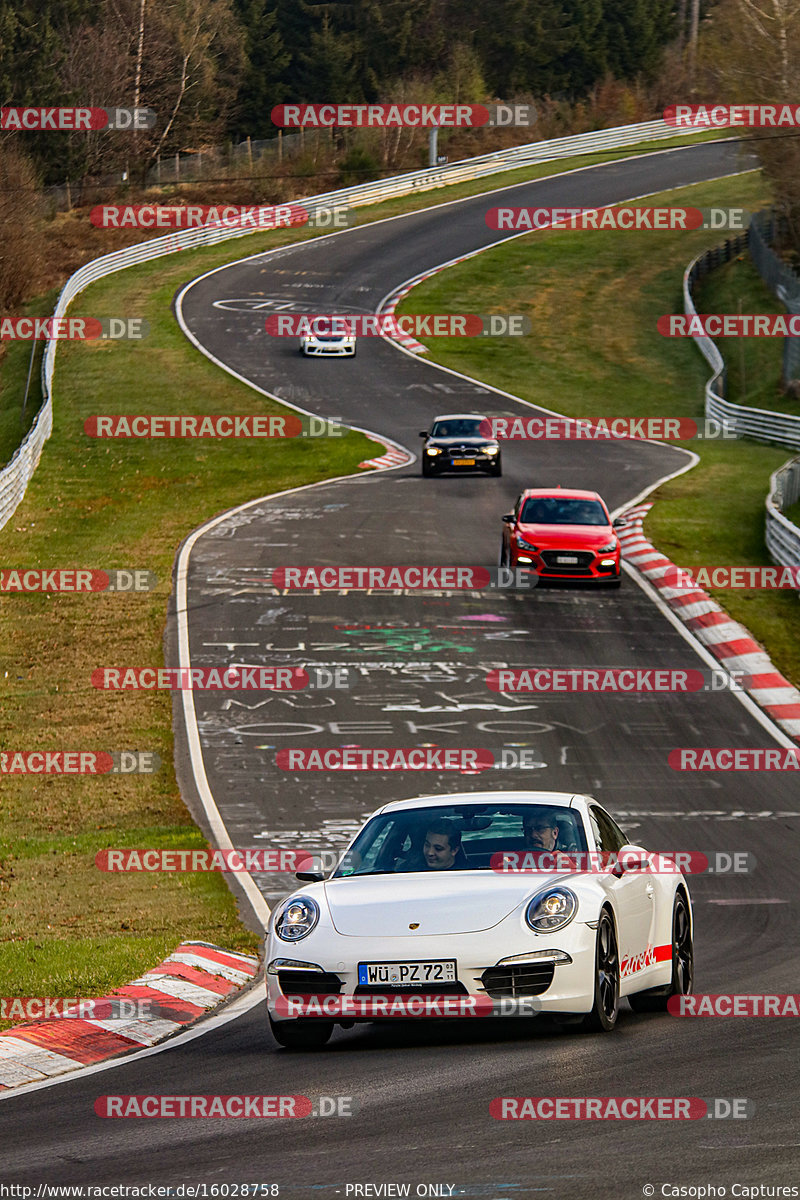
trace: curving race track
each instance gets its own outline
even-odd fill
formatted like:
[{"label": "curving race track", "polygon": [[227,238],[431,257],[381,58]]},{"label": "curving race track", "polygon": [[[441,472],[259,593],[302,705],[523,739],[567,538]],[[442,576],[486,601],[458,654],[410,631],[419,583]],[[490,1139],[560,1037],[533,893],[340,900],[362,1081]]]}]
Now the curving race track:
[{"label": "curving race track", "polygon": [[[525,485],[556,482],[598,489],[616,510],[689,462],[686,453],[657,443],[509,443],[504,450],[504,478],[420,479],[418,463],[259,501],[215,523],[195,541],[189,561],[187,620],[191,665],[312,663],[350,666],[357,684],[348,691],[292,694],[194,693],[207,780],[234,845],[339,846],[362,816],[383,801],[426,791],[487,787],[485,776],[289,775],[274,766],[275,750],[291,745],[442,745],[533,750],[531,772],[496,771],[488,784],[593,792],[644,844],[665,849],[750,850],[759,864],[753,875],[694,877],[698,992],[791,992],[797,976],[796,868],[781,851],[800,829],[797,785],[781,775],[678,775],[666,766],[673,746],[775,746],[773,727],[731,694],[503,697],[485,688],[484,671],[497,665],[703,667],[694,645],[630,578],[616,594],[552,588],[528,596],[497,593],[390,597],[362,593],[278,596],[267,583],[267,569],[280,564],[495,563],[502,514]],[[798,1158],[798,1065],[792,1020],[693,1021],[623,1012],[613,1036],[584,1037],[543,1024],[365,1027],[336,1033],[327,1051],[302,1055],[276,1049],[262,1008],[239,999],[235,1018],[157,1052],[9,1099],[2,1106],[6,1176],[24,1182],[276,1182],[284,1197],[344,1197],[353,1184],[444,1184],[438,1194],[482,1197],[638,1197],[665,1184],[791,1185]],[[194,282],[180,298],[180,315],[190,336],[225,367],[297,407],[375,431],[416,452],[419,430],[441,411],[520,409],[513,399],[427,364],[380,340],[361,340],[356,361],[301,360],[292,341],[266,340],[256,300],[368,312],[411,276],[495,241],[482,216],[496,200],[489,194],[240,261]],[[508,204],[599,206],[742,170],[730,142],[661,152],[503,190]],[[262,1093],[353,1096],[359,1111],[351,1118],[294,1122],[102,1121],[92,1112],[96,1096],[105,1093]],[[490,1099],[501,1095],[747,1097],[756,1108],[748,1121],[503,1123],[489,1117]],[[196,793],[191,752],[178,732],[179,769],[189,802]],[[285,876],[257,880],[269,903],[288,890]]]}]

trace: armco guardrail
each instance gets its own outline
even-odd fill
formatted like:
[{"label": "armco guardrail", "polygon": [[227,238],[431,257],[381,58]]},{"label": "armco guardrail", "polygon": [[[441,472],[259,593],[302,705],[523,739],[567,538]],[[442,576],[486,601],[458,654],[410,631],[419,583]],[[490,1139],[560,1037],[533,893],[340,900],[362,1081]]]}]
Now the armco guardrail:
[{"label": "armco guardrail", "polygon": [[[731,430],[738,436],[747,436],[759,441],[781,445],[800,450],[800,417],[735,404],[724,399],[725,377],[725,365],[723,357],[713,340],[702,334],[692,338],[715,373],[705,384],[705,415]],[[684,311],[687,315],[696,315],[692,292],[694,283],[702,274],[739,253],[747,244],[747,234],[726,241],[725,245],[699,256],[686,267],[683,279]]]},{"label": "armco guardrail", "polygon": [[800,457],[788,462],[770,477],[770,492],[766,501],[766,515],[765,540],[767,548],[774,562],[781,565],[792,566],[800,566],[800,529],[787,519],[782,510],[795,503],[800,497]]},{"label": "armco guardrail", "polygon": [[[413,194],[542,162],[610,149],[624,148],[641,142],[676,137],[676,129],[658,120],[524,145],[439,167],[426,169],[291,202],[311,211],[339,204],[355,207],[390,198]],[[153,239],[99,258],[81,268],[70,277],[59,296],[53,317],[61,318],[74,298],[92,282],[114,272],[175,252],[249,235],[257,230],[220,226],[194,229]],[[0,529],[6,524],[22,499],[52,428],[52,383],[56,342],[51,340],[46,347],[42,369],[44,402],[31,429],[10,462],[0,473]]]}]

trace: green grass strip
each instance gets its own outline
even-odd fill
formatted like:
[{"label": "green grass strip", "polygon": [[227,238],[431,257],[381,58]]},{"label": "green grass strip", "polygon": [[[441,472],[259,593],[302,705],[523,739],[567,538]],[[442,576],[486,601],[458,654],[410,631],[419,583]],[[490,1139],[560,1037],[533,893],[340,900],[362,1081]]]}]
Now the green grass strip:
[{"label": "green grass strip", "polygon": [[[718,244],[721,236],[710,231],[563,231],[540,231],[492,249],[435,276],[414,289],[402,303],[402,312],[523,313],[531,318],[534,332],[522,338],[423,339],[433,360],[559,413],[584,418],[641,417],[703,418],[703,385],[711,371],[690,339],[664,338],[655,331],[659,315],[682,312],[682,277],[686,264],[705,248]],[[702,460],[696,468],[659,488],[645,530],[658,548],[680,566],[770,564],[764,544],[764,505],[771,473],[790,456],[790,451],[749,441],[718,440],[677,443],[695,451]],[[716,591],[715,598],[767,648],[776,666],[798,685],[800,681],[800,604],[794,591]],[[743,207],[754,211],[770,202],[762,177],[749,174],[648,197],[647,206]]]}]

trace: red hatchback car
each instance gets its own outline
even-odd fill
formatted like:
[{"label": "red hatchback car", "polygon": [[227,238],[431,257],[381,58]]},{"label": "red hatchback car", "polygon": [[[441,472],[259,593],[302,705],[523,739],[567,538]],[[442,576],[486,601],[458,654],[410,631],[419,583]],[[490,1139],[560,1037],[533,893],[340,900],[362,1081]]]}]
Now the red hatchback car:
[{"label": "red hatchback car", "polygon": [[590,581],[617,589],[621,582],[621,548],[614,526],[623,522],[612,522],[606,505],[595,491],[558,489],[528,489],[519,496],[512,512],[503,516],[504,524],[500,560],[501,565],[514,568],[518,567],[534,569],[542,580],[553,579]]}]

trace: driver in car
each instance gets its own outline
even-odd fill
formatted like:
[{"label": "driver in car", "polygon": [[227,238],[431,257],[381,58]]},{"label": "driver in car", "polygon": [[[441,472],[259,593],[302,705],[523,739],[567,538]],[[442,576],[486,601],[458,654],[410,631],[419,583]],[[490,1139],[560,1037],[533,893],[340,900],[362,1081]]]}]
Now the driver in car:
[{"label": "driver in car", "polygon": [[526,849],[552,851],[556,849],[559,835],[559,827],[554,813],[550,810],[541,809],[523,817],[523,833]]}]

